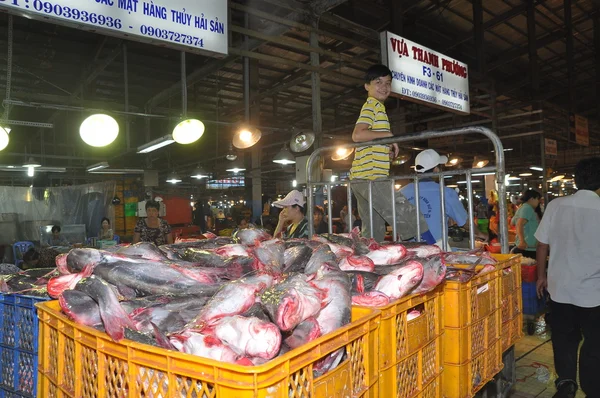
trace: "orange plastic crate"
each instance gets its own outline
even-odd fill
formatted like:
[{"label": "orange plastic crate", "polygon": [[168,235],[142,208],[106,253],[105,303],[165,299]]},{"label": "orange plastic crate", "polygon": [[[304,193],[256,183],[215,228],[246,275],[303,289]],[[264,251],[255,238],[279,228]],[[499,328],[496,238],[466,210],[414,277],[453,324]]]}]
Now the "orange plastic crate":
[{"label": "orange plastic crate", "polygon": [[[421,295],[408,296],[382,307],[377,308],[381,311],[381,321],[379,331],[379,341],[382,347],[379,351],[378,360],[379,368],[381,373],[379,383],[379,394],[386,397],[407,397],[406,389],[410,389],[415,394],[423,394],[431,389],[429,385],[441,372],[441,362],[442,358],[441,347],[443,287],[438,287],[434,291]],[[413,309],[417,309],[422,313],[417,318],[407,321],[407,314]],[[415,369],[422,369],[424,373],[419,376],[415,373]]]},{"label": "orange plastic crate", "polygon": [[471,360],[459,365],[445,364],[442,376],[442,386],[443,396],[447,398],[471,398],[503,368],[501,345],[501,341],[498,340],[491,345],[489,349]]},{"label": "orange plastic crate", "polygon": [[446,280],[444,290],[444,315],[443,319],[445,328],[464,328],[488,316],[499,308],[499,291],[498,271],[493,271],[481,275],[477,275],[467,282],[463,283],[456,281]]},{"label": "orange plastic crate", "polygon": [[497,267],[500,271],[501,286],[500,287],[500,297],[503,298],[508,296],[515,290],[521,286],[521,262],[522,254],[491,254],[492,257],[499,261]]},{"label": "orange plastic crate", "polygon": [[[378,367],[377,354],[379,346],[378,335],[380,311],[364,308],[352,308],[352,323],[340,329],[260,366],[248,367],[220,362],[174,351],[166,350],[126,340],[116,344],[105,334],[88,327],[76,324],[61,313],[58,301],[51,301],[38,306],[40,325],[40,344],[38,389],[48,397],[118,398],[125,397],[199,397],[224,398],[234,397],[281,398],[313,396],[337,396],[368,397],[377,395]],[[318,378],[313,378],[312,364],[339,348],[346,348],[347,357],[337,368]]]},{"label": "orange plastic crate", "polygon": [[522,292],[520,287],[515,289],[511,294],[502,298],[500,307],[501,311],[501,321],[503,325],[510,320],[517,316],[523,312],[522,299]]},{"label": "orange plastic crate", "polygon": [[500,337],[500,312],[497,310],[483,319],[463,328],[445,328],[443,336],[444,351],[443,364],[451,364],[456,365],[464,363],[480,355],[491,347]]}]

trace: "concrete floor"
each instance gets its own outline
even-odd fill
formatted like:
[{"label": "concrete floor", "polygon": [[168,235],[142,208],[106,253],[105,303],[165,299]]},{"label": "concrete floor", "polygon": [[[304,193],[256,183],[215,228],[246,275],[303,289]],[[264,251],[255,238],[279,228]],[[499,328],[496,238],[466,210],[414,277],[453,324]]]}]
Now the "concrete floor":
[{"label": "concrete floor", "polygon": [[[542,317],[537,320],[535,324],[535,331],[534,335],[530,336],[526,334],[515,346],[516,366],[517,383],[510,397],[515,398],[551,398],[555,393],[554,381],[556,377],[554,367],[552,345],[550,338],[550,333],[546,331],[546,326]],[[585,394],[578,390],[576,398],[585,398]],[[547,371],[548,377],[543,376]]]}]

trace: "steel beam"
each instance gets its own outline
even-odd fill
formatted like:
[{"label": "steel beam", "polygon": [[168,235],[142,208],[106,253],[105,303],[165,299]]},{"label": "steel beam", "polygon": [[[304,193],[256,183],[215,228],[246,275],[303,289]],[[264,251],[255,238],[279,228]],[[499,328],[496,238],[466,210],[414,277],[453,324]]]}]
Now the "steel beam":
[{"label": "steel beam", "polygon": [[536,28],[535,15],[536,11],[535,0],[527,0],[527,26],[528,40],[529,62],[529,75],[532,93],[532,97],[536,98],[539,88],[540,81],[538,67],[538,61],[536,37]]},{"label": "steel beam", "polygon": [[575,81],[574,56],[573,33],[572,6],[572,0],[564,0],[564,22],[565,28],[566,50],[569,89],[569,95],[570,111],[575,112],[576,101],[575,94]]},{"label": "steel beam", "polygon": [[[315,143],[315,148],[319,148],[322,144],[323,139],[322,134],[322,126],[323,122],[322,117],[321,90],[321,77],[319,72],[315,71],[311,73],[312,103],[312,129],[316,136]],[[320,68],[320,60],[319,53],[315,51],[310,53],[310,65],[316,68]],[[310,47],[318,47],[319,43],[318,35],[312,31],[309,33]],[[313,22],[313,27],[318,28],[318,21],[315,19]]]}]

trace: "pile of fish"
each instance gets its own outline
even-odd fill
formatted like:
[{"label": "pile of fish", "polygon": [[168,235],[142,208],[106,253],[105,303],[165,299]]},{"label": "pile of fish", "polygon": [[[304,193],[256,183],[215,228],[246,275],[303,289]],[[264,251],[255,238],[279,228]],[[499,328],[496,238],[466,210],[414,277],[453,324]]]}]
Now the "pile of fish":
[{"label": "pile of fish", "polygon": [[46,286],[51,277],[58,275],[55,268],[42,268],[23,270],[13,264],[2,263],[0,266],[0,293],[11,294],[18,294],[41,297],[48,298]]},{"label": "pile of fish", "polygon": [[[444,281],[446,274],[445,256],[437,246],[392,244],[384,245],[359,237],[357,230],[347,234],[326,234],[307,239],[278,240],[259,229],[241,229],[231,239],[209,235],[207,239],[185,241],[158,247],[147,242],[117,248],[112,252],[93,249],[75,249],[57,258],[58,275],[48,282],[48,293],[59,300],[63,312],[78,323],[104,330],[115,342],[125,338],[225,362],[247,365],[261,364],[350,323],[352,305],[383,306],[408,294],[426,293]],[[314,365],[315,374],[321,374],[337,366],[346,353],[342,348]]]}]

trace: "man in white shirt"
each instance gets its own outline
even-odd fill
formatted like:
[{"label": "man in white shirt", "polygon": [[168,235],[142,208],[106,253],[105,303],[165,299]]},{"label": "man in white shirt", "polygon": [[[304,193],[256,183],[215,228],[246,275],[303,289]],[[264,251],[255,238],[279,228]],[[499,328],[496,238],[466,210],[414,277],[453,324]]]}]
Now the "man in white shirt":
[{"label": "man in white shirt", "polygon": [[[537,252],[537,264],[538,270],[537,293],[541,298],[544,288],[548,290],[551,300],[552,321],[551,325],[555,367],[558,377],[555,383],[557,391],[553,398],[574,398],[577,390],[577,363],[579,344],[583,335],[583,341],[579,358],[579,377],[581,388],[588,398],[600,397],[600,378],[596,375],[600,367],[600,245],[598,241],[600,234],[600,157],[581,160],[575,168],[575,182],[579,191],[571,196],[556,199],[549,203],[535,235],[538,241]],[[546,278],[546,259],[551,248],[548,274]]]}]

